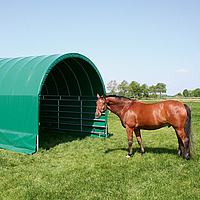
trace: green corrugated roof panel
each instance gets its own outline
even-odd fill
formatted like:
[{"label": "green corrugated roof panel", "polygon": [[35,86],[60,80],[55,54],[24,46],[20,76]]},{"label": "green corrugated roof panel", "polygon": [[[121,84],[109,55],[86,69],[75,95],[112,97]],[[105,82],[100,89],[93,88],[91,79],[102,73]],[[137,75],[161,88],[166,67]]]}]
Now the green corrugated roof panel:
[{"label": "green corrugated roof panel", "polygon": [[[1,58],[0,61],[0,147],[18,152],[27,153],[34,153],[36,150],[36,142],[39,131],[38,125],[39,123],[40,95],[46,95],[91,96],[95,97],[97,93],[101,94],[105,93],[105,87],[101,76],[98,70],[91,60],[81,54],[73,53],[61,55],[36,56],[13,58]],[[106,124],[107,122],[107,116],[106,118]]]}]

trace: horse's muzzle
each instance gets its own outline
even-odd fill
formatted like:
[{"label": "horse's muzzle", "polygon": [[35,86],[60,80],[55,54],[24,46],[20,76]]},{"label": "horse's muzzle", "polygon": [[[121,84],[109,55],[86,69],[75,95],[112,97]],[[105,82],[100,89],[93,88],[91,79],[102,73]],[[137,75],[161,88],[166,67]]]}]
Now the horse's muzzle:
[{"label": "horse's muzzle", "polygon": [[96,110],[95,115],[95,116],[98,120],[101,116],[103,114],[98,110]]}]

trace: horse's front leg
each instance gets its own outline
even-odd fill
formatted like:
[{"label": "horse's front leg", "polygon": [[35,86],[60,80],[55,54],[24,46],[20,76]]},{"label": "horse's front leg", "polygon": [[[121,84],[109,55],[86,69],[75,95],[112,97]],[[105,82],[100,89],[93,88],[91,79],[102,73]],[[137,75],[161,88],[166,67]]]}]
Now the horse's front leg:
[{"label": "horse's front leg", "polygon": [[128,158],[132,156],[133,154],[132,146],[133,142],[133,129],[132,129],[128,127],[126,127],[127,134],[129,147],[129,154],[125,157],[129,157]]},{"label": "horse's front leg", "polygon": [[145,152],[142,142],[140,131],[140,129],[135,129],[137,130],[134,130],[138,143],[140,146],[141,150],[141,154],[142,156]]}]

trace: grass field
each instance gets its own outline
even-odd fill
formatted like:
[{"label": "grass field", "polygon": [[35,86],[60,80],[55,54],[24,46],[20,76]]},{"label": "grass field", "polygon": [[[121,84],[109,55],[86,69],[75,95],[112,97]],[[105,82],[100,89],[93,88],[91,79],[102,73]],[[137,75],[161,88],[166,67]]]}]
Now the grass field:
[{"label": "grass field", "polygon": [[[192,121],[196,154],[188,161],[176,155],[178,146],[177,139],[173,128],[164,128],[153,131],[142,131],[143,144],[145,148],[146,152],[144,156],[140,156],[140,149],[135,138],[133,144],[134,156],[130,158],[126,158],[128,151],[128,146],[126,132],[119,120],[113,113],[109,114],[108,118],[110,138],[93,138],[89,137],[81,138],[68,135],[58,134],[40,134],[40,148],[38,152],[32,155],[26,155],[0,149],[0,199],[18,199],[22,200],[37,199],[146,199],[200,199],[200,103],[195,102],[192,106]],[[186,103],[190,106],[190,101]]]}]

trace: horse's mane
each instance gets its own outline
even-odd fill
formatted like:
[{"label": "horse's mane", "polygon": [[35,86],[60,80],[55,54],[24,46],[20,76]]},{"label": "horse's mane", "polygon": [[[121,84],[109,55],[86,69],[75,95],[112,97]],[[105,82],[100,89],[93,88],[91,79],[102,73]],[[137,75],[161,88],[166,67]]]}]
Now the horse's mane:
[{"label": "horse's mane", "polygon": [[122,96],[113,95],[109,95],[105,97],[111,97],[118,98],[120,101],[121,99],[128,100],[135,101],[135,100]]}]

